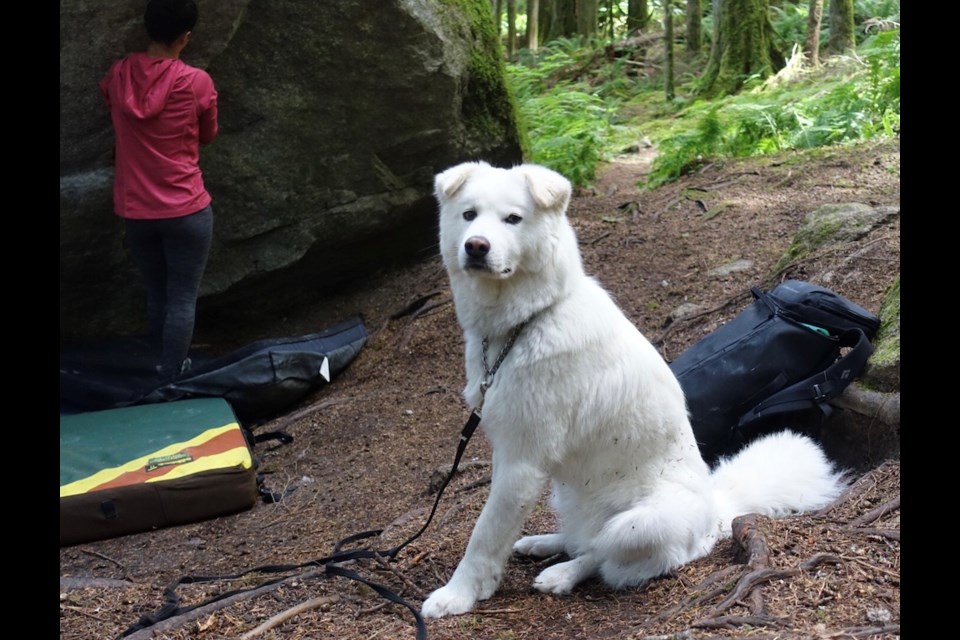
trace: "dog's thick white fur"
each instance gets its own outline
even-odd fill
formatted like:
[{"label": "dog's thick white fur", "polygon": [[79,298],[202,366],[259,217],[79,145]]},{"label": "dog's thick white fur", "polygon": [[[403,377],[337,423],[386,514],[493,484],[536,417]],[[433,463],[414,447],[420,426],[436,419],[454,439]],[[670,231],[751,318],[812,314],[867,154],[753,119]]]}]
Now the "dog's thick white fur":
[{"label": "dog's thick white fur", "polygon": [[[447,585],[433,592],[422,605],[425,617],[465,613],[495,592],[511,552],[545,557],[564,551],[571,559],[544,569],[533,583],[539,591],[563,594],[597,573],[612,588],[638,585],[709,553],[718,539],[729,535],[732,518],[750,512],[777,515],[819,508],[840,494],[845,484],[816,444],[804,437],[785,432],[761,439],[711,472],[700,456],[688,418],[682,389],[665,361],[594,279],[585,275],[574,231],[565,216],[572,189],[567,179],[546,167],[524,164],[507,170],[474,161],[450,168],[435,177],[435,194],[440,206],[440,248],[453,293],[457,316],[465,334],[466,400],[471,407],[482,405],[481,425],[493,449],[492,487],[461,562]],[[549,479],[561,531],[515,539]],[[488,365],[492,367],[512,330],[526,322],[482,399],[484,338],[489,341]]]}]

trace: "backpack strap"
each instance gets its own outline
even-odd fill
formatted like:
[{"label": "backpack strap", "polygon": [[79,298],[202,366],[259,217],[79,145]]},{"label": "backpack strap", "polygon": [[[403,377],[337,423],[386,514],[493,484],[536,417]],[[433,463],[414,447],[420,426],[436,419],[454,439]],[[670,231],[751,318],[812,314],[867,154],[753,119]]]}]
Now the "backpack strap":
[{"label": "backpack strap", "polygon": [[849,329],[838,336],[838,346],[852,348],[849,352],[827,368],[806,379],[785,388],[765,399],[740,418],[738,428],[741,429],[758,419],[815,407],[820,408],[827,416],[831,410],[827,402],[841,393],[863,368],[873,351],[873,347],[864,331],[860,329]]}]

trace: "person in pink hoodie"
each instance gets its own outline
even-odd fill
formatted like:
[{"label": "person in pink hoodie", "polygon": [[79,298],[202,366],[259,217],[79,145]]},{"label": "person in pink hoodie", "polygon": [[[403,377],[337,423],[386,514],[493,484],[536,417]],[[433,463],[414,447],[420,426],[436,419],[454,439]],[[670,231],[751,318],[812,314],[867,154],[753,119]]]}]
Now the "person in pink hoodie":
[{"label": "person in pink hoodie", "polygon": [[147,293],[147,313],[151,335],[160,347],[160,362],[156,365],[157,373],[166,380],[186,372],[191,367],[188,355],[193,336],[197,299],[211,244],[213,225],[212,198],[205,188],[199,164],[199,146],[211,142],[218,132],[217,93],[209,73],[180,61],[180,54],[188,43],[199,13],[194,0],[149,0],[143,20],[150,43],[145,52],[135,52],[114,63],[99,85],[110,111],[115,134],[114,210],[124,221],[127,248],[143,277]]}]

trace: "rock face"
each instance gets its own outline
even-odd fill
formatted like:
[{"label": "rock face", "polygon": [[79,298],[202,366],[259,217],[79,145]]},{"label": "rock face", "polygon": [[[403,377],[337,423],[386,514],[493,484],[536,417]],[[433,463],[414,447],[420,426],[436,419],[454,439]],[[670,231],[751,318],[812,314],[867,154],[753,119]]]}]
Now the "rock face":
[{"label": "rock face", "polygon": [[[432,255],[435,250],[435,206],[432,194],[432,176],[450,165],[473,158],[508,165],[522,160],[522,143],[487,0],[416,0],[311,2],[288,0],[199,0],[200,21],[182,58],[209,71],[219,91],[220,135],[200,153],[205,182],[214,199],[215,238],[201,294],[201,309],[239,304],[274,309],[301,294],[341,287],[391,263]],[[142,297],[139,279],[123,248],[121,223],[112,213],[112,130],[96,84],[114,59],[147,46],[141,24],[144,1],[60,0],[60,287],[61,339],[135,329],[141,321]]]}]

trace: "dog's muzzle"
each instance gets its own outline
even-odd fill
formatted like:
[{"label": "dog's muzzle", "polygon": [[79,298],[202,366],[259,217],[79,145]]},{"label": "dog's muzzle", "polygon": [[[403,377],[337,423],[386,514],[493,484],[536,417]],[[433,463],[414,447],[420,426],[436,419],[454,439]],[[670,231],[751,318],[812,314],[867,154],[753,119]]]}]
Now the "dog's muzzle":
[{"label": "dog's muzzle", "polygon": [[487,256],[491,248],[490,242],[485,237],[479,236],[472,236],[465,241],[464,248],[466,258],[464,266],[468,269],[476,269],[485,271],[489,271],[490,267],[487,261]]}]

